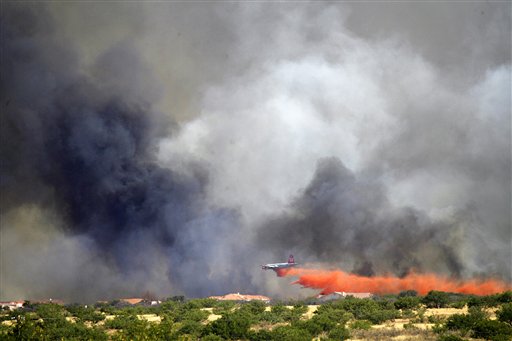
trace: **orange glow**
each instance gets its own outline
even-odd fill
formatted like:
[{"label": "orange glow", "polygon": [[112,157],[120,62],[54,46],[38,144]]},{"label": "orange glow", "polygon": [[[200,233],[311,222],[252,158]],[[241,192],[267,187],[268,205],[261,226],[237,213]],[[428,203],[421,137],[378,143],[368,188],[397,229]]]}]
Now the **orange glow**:
[{"label": "orange glow", "polygon": [[474,279],[464,281],[446,278],[433,274],[420,274],[412,273],[402,278],[391,276],[382,276],[366,277],[348,273],[340,270],[321,270],[294,268],[288,269],[280,269],[276,271],[278,276],[295,276],[299,278],[291,284],[299,284],[307,288],[322,289],[321,294],[329,294],[333,292],[370,292],[375,294],[398,293],[405,290],[416,290],[420,295],[424,295],[432,290],[469,294],[486,295],[511,290],[512,286],[502,281],[492,279],[484,280],[478,280]]}]

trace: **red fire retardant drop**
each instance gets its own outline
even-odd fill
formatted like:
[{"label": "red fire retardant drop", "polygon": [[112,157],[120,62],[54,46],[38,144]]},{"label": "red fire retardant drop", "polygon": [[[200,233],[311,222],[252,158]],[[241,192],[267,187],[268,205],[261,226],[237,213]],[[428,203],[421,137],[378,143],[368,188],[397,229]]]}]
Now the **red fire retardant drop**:
[{"label": "red fire retardant drop", "polygon": [[482,280],[473,279],[464,281],[451,279],[433,274],[422,274],[412,273],[402,278],[391,276],[380,276],[368,277],[352,274],[339,270],[321,270],[294,268],[276,270],[279,277],[288,276],[295,276],[299,279],[291,284],[301,285],[308,288],[321,289],[321,294],[329,294],[335,292],[370,292],[375,294],[398,293],[405,290],[414,290],[423,296],[431,290],[469,294],[484,295],[497,293],[512,289],[512,286],[502,281],[492,279]]}]

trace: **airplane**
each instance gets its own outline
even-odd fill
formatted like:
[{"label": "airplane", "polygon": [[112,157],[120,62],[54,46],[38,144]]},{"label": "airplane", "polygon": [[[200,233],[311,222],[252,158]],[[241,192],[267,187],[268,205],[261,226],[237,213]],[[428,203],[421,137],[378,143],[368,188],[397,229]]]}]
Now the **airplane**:
[{"label": "airplane", "polygon": [[294,257],[293,255],[290,255],[287,263],[274,263],[270,264],[262,265],[262,269],[265,270],[272,270],[276,271],[279,269],[290,268],[299,264],[295,262]]}]

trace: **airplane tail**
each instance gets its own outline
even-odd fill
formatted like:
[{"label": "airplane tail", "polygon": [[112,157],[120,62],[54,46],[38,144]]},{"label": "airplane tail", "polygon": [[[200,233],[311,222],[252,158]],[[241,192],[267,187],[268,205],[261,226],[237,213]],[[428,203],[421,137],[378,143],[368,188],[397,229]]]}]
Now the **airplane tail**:
[{"label": "airplane tail", "polygon": [[288,264],[293,264],[295,263],[294,256],[292,255],[290,255],[288,259]]}]

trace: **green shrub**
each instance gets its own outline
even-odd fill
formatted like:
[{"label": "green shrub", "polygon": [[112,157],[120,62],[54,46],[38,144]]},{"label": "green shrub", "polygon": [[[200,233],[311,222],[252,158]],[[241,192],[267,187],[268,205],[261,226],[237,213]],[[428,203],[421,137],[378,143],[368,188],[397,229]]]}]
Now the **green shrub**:
[{"label": "green shrub", "polygon": [[[312,328],[310,329],[316,330],[320,330],[320,332],[324,331],[328,331],[332,329],[337,323],[329,316],[325,314],[320,314],[322,315],[317,315],[313,316],[310,320],[305,323],[310,324],[314,324],[319,327],[317,328]],[[313,333],[312,334],[316,335],[319,333]]]},{"label": "green shrub", "polygon": [[105,319],[105,315],[97,312],[95,308],[91,307],[87,307],[82,305],[76,304],[66,306],[66,310],[73,316],[77,318],[82,321],[89,321],[93,323],[96,323]]},{"label": "green shrub", "polygon": [[432,315],[431,315],[427,317],[427,320],[429,323],[438,324],[442,323],[444,320],[444,318],[440,316]]},{"label": "green shrub", "polygon": [[179,333],[182,334],[193,335],[197,335],[197,336],[201,334],[203,327],[203,325],[199,322],[191,320],[186,320],[181,323],[181,327],[179,329]]},{"label": "green shrub", "polygon": [[185,307],[181,308],[175,315],[174,313],[174,321],[178,322],[190,320],[191,321],[201,322],[207,319],[210,313],[207,311],[202,310],[197,308],[189,309]]},{"label": "green shrub", "polygon": [[409,318],[407,319],[413,318],[417,315],[416,314],[414,311],[408,309],[402,310],[400,317],[401,316],[403,318]]},{"label": "green shrub", "polygon": [[471,296],[468,300],[468,307],[474,306],[489,307],[496,307],[504,303],[512,303],[512,291],[507,291],[500,294],[489,295],[485,296]]},{"label": "green shrub", "polygon": [[272,332],[268,330],[262,329],[258,331],[249,331],[248,336],[247,336],[250,341],[263,341],[272,340]]},{"label": "green shrub", "polygon": [[364,316],[374,324],[380,324],[386,321],[395,319],[399,316],[398,312],[394,310],[378,310],[373,313],[373,314],[369,316]]},{"label": "green shrub", "polygon": [[512,303],[512,291],[506,291],[499,295],[498,296],[498,301],[501,303]]},{"label": "green shrub", "polygon": [[120,315],[116,316],[112,319],[106,320],[104,326],[108,329],[124,329],[131,325],[135,325],[139,323],[140,320],[139,320],[137,316],[133,315]]},{"label": "green shrub", "polygon": [[397,309],[414,309],[418,308],[421,302],[421,298],[417,297],[407,296],[402,297],[398,298],[398,300],[394,302],[394,307]]},{"label": "green shrub", "polygon": [[496,312],[497,318],[499,321],[509,323],[507,324],[512,325],[512,303],[507,303],[502,305],[498,311]]},{"label": "green shrub", "polygon": [[250,314],[254,316],[254,315],[258,315],[262,314],[265,310],[266,309],[266,305],[264,302],[260,301],[253,301],[244,304],[240,307],[240,311],[249,313]]},{"label": "green shrub", "polygon": [[403,326],[404,329],[417,329],[419,328],[415,326],[414,323],[410,322],[406,323]]},{"label": "green shrub", "polygon": [[271,334],[271,340],[282,341],[309,341],[312,339],[312,335],[305,329],[294,326],[281,326],[274,329]]},{"label": "green shrub", "polygon": [[251,324],[250,316],[243,314],[239,312],[232,312],[234,313],[227,314],[209,324],[205,330],[206,334],[215,334],[224,338],[225,339],[241,339],[245,338],[248,334],[249,328]]},{"label": "green shrub", "polygon": [[330,331],[328,335],[330,340],[345,340],[350,338],[350,332],[343,326],[337,326]]},{"label": "green shrub", "polygon": [[225,340],[221,337],[217,335],[213,334],[209,334],[200,338],[201,341],[222,341]]},{"label": "green shrub", "polygon": [[104,331],[98,328],[87,328],[84,324],[79,322],[75,323],[70,322],[59,315],[62,309],[53,307],[46,307],[40,309],[41,314],[44,315],[44,319],[33,313],[22,316],[20,315],[13,327],[7,333],[7,339],[20,340],[67,340],[71,339],[84,340],[106,340],[107,336]]},{"label": "green shrub", "polygon": [[230,313],[236,305],[236,303],[232,301],[218,301],[215,307],[214,306],[212,312],[215,314],[219,315],[223,315],[226,313]]},{"label": "green shrub", "polygon": [[459,331],[467,332],[473,328],[477,321],[469,315],[459,314],[455,314],[448,317],[448,318],[445,325],[448,330],[461,330]]},{"label": "green shrub", "polygon": [[322,333],[324,329],[322,325],[313,321],[310,319],[311,320],[307,320],[303,321],[303,320],[292,323],[292,326],[295,328],[301,329],[306,331],[311,335],[316,337],[317,336],[321,333]]},{"label": "green shrub", "polygon": [[332,303],[322,305],[319,309],[320,312],[332,310],[337,310],[349,312],[357,319],[368,320],[375,324],[379,324],[387,320],[393,319],[399,317],[399,312],[395,310],[391,302],[383,300],[379,302],[369,299],[346,298],[346,299],[336,301]]},{"label": "green shrub", "polygon": [[488,340],[498,341],[505,340],[512,340],[512,327],[506,323],[500,321],[492,320],[481,320],[476,323],[473,329],[472,337],[477,338],[482,338]]},{"label": "green shrub", "polygon": [[351,329],[355,329],[368,330],[371,328],[372,324],[370,321],[366,320],[355,320],[350,326]]}]

